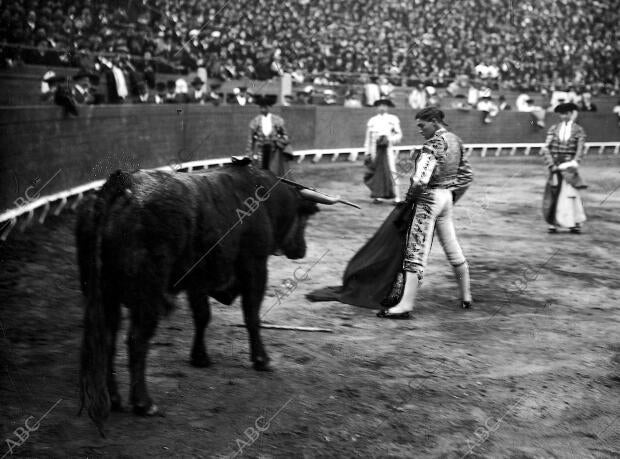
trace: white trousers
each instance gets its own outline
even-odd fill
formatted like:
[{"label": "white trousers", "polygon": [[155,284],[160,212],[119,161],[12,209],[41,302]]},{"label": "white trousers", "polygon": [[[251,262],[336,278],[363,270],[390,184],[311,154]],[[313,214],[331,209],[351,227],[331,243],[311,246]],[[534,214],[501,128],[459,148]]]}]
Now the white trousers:
[{"label": "white trousers", "polygon": [[416,212],[409,233],[403,267],[405,271],[416,273],[421,281],[431,248],[434,234],[436,233],[448,260],[455,267],[467,262],[457,239],[453,219],[453,201],[452,191],[445,189],[429,189],[419,197]]}]

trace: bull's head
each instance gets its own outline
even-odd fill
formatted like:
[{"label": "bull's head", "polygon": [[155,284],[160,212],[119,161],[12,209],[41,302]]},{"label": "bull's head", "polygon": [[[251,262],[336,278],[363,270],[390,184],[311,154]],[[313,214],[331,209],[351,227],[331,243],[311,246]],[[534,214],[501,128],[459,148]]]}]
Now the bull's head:
[{"label": "bull's head", "polygon": [[309,217],[319,211],[319,209],[315,202],[301,198],[298,202],[295,218],[292,224],[289,228],[280,245],[280,252],[284,254],[287,258],[294,259],[299,259],[305,257],[306,251],[305,230]]},{"label": "bull's head", "polygon": [[339,202],[359,208],[354,204],[342,200],[338,197],[332,197],[286,179],[282,180],[296,187],[300,198],[295,220],[289,229],[280,246],[284,255],[291,259],[297,259],[305,257],[306,249],[305,234],[305,230],[309,217],[319,211],[317,203],[332,205]]}]

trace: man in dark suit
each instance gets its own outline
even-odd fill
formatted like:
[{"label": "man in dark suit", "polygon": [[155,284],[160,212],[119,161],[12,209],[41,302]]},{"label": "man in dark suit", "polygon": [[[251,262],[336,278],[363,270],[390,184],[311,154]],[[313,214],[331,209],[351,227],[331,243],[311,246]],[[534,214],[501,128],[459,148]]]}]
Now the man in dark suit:
[{"label": "man in dark suit", "polygon": [[150,92],[146,84],[146,82],[142,81],[137,84],[138,96],[134,98],[134,103],[139,103],[152,104],[156,103],[155,95]]},{"label": "man in dark suit", "polygon": [[579,111],[586,111],[595,112],[598,110],[597,109],[596,105],[592,103],[592,97],[591,93],[585,91],[582,95],[581,101],[579,105]]},{"label": "man in dark suit", "polygon": [[196,76],[191,83],[192,88],[189,90],[188,95],[189,99],[189,103],[194,103],[205,104],[205,100],[207,96],[206,86],[203,81],[200,77]]},{"label": "man in dark suit", "polygon": [[288,135],[282,118],[274,114],[270,113],[270,107],[273,103],[267,96],[257,97],[257,103],[260,108],[260,115],[252,119],[249,126],[250,130],[246,152],[246,155],[252,158],[256,165],[260,168],[269,170],[278,176],[282,176],[286,174],[290,168],[289,162],[292,157],[292,152]]}]

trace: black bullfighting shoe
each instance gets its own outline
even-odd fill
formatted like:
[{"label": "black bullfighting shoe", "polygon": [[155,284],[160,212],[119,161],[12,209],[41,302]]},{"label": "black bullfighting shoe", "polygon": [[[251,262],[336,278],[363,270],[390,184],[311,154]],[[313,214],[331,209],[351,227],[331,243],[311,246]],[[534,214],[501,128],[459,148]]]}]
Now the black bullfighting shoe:
[{"label": "black bullfighting shoe", "polygon": [[471,309],[472,303],[472,301],[461,301],[460,305],[461,309]]},{"label": "black bullfighting shoe", "polygon": [[554,226],[549,226],[547,231],[549,234],[553,234],[557,233],[557,228]]},{"label": "black bullfighting shoe", "polygon": [[572,227],[569,229],[570,233],[577,234],[581,234],[581,227],[579,226],[574,226],[576,227]]},{"label": "black bullfighting shoe", "polygon": [[406,320],[411,318],[411,313],[408,311],[400,313],[390,313],[388,309],[381,309],[376,315],[380,318],[391,319],[402,320]]}]

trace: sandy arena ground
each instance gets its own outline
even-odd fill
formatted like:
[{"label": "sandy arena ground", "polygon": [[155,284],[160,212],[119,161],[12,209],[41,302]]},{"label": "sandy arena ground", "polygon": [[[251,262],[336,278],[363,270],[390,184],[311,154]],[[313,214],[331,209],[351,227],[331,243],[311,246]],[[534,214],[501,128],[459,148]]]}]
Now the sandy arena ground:
[{"label": "sandy arena ground", "polygon": [[[439,244],[435,244],[413,321],[377,320],[374,311],[333,302],[310,303],[304,295],[319,287],[338,284],[347,262],[393,207],[371,204],[361,180],[363,166],[346,162],[296,165],[295,178],[331,194],[338,194],[363,206],[361,211],[343,206],[324,207],[307,228],[308,254],[304,260],[271,259],[268,293],[263,305],[266,323],[328,328],[332,333],[264,329],[262,335],[276,371],[265,375],[251,370],[247,339],[238,302],[229,308],[215,302],[206,344],[215,365],[201,370],[188,365],[193,326],[184,295],[177,298],[177,310],[160,324],[149,357],[148,379],[151,393],[166,417],[140,418],[127,413],[113,413],[107,423],[107,439],[101,439],[87,416],[77,417],[77,366],[82,324],[82,297],[79,291],[72,232],[75,216],[68,212],[22,233],[15,231],[0,250],[0,362],[0,432],[3,454],[24,457],[191,457],[310,458],[364,457],[605,458],[620,457],[620,273],[620,157],[586,157],[582,174],[590,186],[583,194],[589,220],[583,235],[548,235],[540,212],[545,169],[540,158],[473,158],[477,181],[456,208],[458,235],[470,262],[475,308],[465,312],[458,309],[455,281]],[[309,279],[292,288],[278,305],[273,292],[300,267],[309,270]],[[123,342],[118,350],[117,371],[125,402],[128,391],[127,352]],[[25,433],[25,423],[31,426],[47,412],[36,430]]]}]

